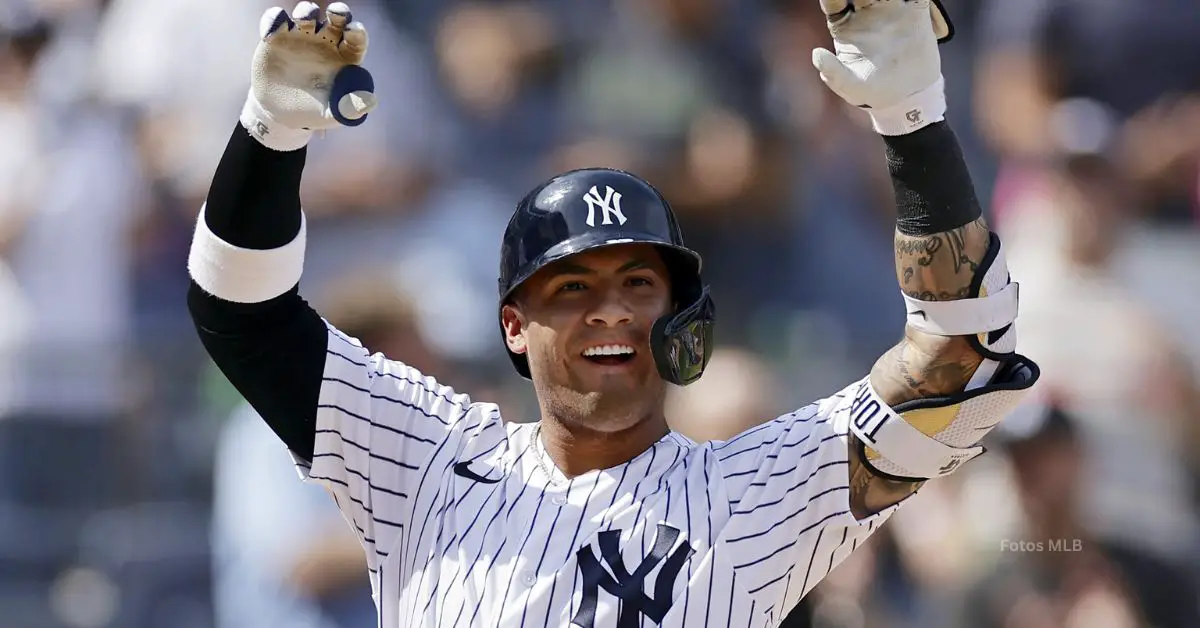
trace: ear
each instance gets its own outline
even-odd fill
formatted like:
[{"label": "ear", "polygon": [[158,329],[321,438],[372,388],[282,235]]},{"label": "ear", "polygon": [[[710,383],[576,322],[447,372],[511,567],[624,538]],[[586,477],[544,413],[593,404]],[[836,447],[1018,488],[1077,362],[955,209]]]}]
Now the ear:
[{"label": "ear", "polygon": [[512,304],[507,304],[502,307],[501,314],[501,322],[504,330],[506,346],[512,352],[518,354],[524,354],[528,348],[524,332],[524,319],[518,308]]}]

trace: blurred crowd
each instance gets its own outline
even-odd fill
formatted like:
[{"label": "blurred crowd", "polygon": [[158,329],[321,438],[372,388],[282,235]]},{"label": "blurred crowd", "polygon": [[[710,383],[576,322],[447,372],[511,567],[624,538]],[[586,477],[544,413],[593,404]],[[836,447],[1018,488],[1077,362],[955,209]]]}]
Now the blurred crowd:
[{"label": "blurred crowd", "polygon": [[[368,59],[382,104],[365,125],[320,136],[310,146],[302,196],[310,227],[303,293],[342,329],[472,395],[501,403],[507,417],[536,420],[529,385],[511,372],[498,335],[495,304],[499,237],[517,198],[552,172],[590,164],[625,168],[645,175],[671,199],[690,245],[702,253],[718,306],[720,347],[703,381],[671,395],[668,419],[696,440],[719,439],[827,394],[861,375],[902,332],[902,307],[892,264],[893,201],[881,148],[862,115],[829,94],[810,65],[811,48],[830,45],[817,0],[355,0],[350,6],[372,35]],[[10,628],[231,628],[254,627],[369,628],[375,621],[360,550],[328,496],[298,480],[282,447],[203,355],[185,308],[186,258],[195,219],[248,87],[248,64],[266,0],[1,0],[0,5],[0,625]],[[945,0],[958,34],[942,50],[952,122],[1021,291],[1020,347],[1044,369],[1034,400],[999,427],[987,455],[923,491],[797,608],[787,625],[827,628],[1196,628],[1200,623],[1200,229],[1200,4],[1192,0]]]}]

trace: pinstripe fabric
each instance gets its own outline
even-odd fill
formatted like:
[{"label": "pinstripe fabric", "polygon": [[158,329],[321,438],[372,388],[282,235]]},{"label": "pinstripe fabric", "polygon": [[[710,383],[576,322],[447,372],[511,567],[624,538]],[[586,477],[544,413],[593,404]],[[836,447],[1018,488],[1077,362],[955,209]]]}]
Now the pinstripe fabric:
[{"label": "pinstripe fabric", "polygon": [[316,447],[311,465],[296,458],[302,477],[326,485],[365,549],[382,628],[473,626],[503,628],[577,625],[586,628],[772,626],[890,515],[895,507],[864,521],[854,521],[848,506],[846,424],[852,388],[761,425],[728,441],[697,444],[671,433],[628,463],[569,479],[561,475],[541,450],[536,424],[504,423],[495,404],[478,403],[402,364],[367,354],[360,344],[331,327],[318,413]]}]

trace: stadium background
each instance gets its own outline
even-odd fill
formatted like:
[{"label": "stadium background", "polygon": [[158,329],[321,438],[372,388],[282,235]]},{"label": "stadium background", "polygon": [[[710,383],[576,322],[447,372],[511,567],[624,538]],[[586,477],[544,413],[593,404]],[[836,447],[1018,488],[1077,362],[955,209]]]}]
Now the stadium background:
[{"label": "stadium background", "polygon": [[[892,203],[878,138],[820,84],[808,58],[827,38],[815,0],[357,0],[350,5],[372,32],[369,59],[383,103],[365,126],[319,138],[310,149],[303,194],[311,233],[304,290],[325,314],[396,357],[409,356],[461,390],[502,402],[508,417],[533,416],[528,385],[511,372],[494,326],[495,271],[500,233],[513,204],[527,188],[553,171],[585,164],[625,167],[646,175],[673,201],[691,245],[703,253],[718,304],[720,351],[705,380],[670,401],[678,429],[702,437],[719,436],[831,392],[862,373],[902,330],[890,251]],[[184,307],[185,263],[192,225],[245,93],[248,61],[265,0],[4,0],[0,15],[0,625],[8,628],[373,627],[361,560],[330,500],[295,479],[284,453],[203,356]],[[950,111],[990,219],[1009,247],[1010,268],[1022,284],[1021,347],[1044,367],[1037,405],[1012,417],[986,457],[921,494],[811,596],[795,624],[827,627],[1199,627],[1200,377],[1200,233],[1200,5],[1191,0],[945,0],[959,33],[942,51]]]}]

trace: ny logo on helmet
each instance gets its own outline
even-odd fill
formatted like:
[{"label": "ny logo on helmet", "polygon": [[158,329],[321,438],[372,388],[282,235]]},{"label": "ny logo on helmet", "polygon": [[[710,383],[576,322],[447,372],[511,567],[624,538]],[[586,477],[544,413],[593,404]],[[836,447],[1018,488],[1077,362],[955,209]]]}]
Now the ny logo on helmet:
[{"label": "ny logo on helmet", "polygon": [[618,225],[623,225],[627,220],[622,211],[620,203],[622,195],[610,186],[606,186],[605,194],[601,196],[595,185],[583,197],[588,206],[588,213],[586,224],[591,227],[595,226],[595,215],[597,208],[602,212],[602,225],[613,225],[612,217],[616,217]]}]

